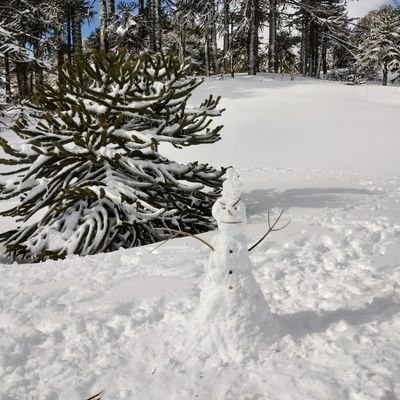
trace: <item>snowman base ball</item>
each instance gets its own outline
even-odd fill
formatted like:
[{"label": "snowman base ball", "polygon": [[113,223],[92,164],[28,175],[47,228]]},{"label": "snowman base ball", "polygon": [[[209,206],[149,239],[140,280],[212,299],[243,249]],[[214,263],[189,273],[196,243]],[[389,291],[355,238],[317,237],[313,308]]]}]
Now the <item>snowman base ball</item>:
[{"label": "snowman base ball", "polygon": [[261,349],[273,343],[276,337],[277,330],[276,321],[262,292],[253,275],[251,261],[249,257],[247,237],[243,233],[244,228],[247,221],[244,203],[240,199],[240,187],[237,174],[234,170],[228,170],[228,175],[221,198],[217,200],[213,207],[212,213],[218,224],[218,233],[212,243],[214,248],[205,266],[205,277],[201,285],[200,300],[198,308],[195,313],[192,325],[193,338],[203,352],[217,353],[224,362],[233,361],[239,362],[245,359],[257,357]]}]

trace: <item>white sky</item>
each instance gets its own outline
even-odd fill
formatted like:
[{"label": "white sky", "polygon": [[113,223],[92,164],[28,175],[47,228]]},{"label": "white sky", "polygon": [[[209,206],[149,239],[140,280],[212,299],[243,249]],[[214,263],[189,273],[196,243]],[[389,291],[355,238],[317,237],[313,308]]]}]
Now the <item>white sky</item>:
[{"label": "white sky", "polygon": [[376,9],[383,5],[387,4],[391,4],[391,0],[352,0],[348,2],[348,6],[349,16],[352,17],[361,17],[368,13],[371,10]]}]

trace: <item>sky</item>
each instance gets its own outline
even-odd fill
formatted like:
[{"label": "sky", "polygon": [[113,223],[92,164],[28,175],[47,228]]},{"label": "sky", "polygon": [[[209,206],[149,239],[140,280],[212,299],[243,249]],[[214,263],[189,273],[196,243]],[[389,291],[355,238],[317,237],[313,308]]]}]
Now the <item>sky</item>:
[{"label": "sky", "polygon": [[[385,4],[390,4],[400,7],[400,0],[350,0],[348,4],[349,17],[362,17],[370,11],[376,9]],[[94,7],[96,13],[94,21],[89,25],[85,24],[83,28],[83,36],[85,37],[89,36],[92,31],[98,26],[99,12],[98,14],[99,6],[99,0],[95,0]],[[117,0],[116,5],[121,1]]]},{"label": "sky", "polygon": [[348,9],[350,17],[361,17],[365,15],[370,11],[378,8],[384,5],[391,4],[394,6],[400,6],[400,0],[353,0],[348,3]]}]

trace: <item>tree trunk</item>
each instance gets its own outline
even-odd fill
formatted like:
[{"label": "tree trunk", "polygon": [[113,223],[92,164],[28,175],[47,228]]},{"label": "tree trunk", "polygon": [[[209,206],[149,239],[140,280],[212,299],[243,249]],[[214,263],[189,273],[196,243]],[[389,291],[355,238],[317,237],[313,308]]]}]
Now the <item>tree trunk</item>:
[{"label": "tree trunk", "polygon": [[229,22],[230,18],[229,11],[229,0],[223,0],[223,72],[226,72],[228,69],[228,61],[227,59],[230,48]]},{"label": "tree trunk", "polygon": [[250,13],[250,25],[248,43],[248,75],[256,75],[257,71],[257,58],[258,48],[258,35],[257,12],[257,0],[251,0]]},{"label": "tree trunk", "polygon": [[217,74],[219,72],[218,63],[218,59],[217,38],[216,15],[215,2],[214,0],[209,0],[210,2],[211,15],[210,16],[210,27],[211,45],[212,65],[214,74]]},{"label": "tree trunk", "polygon": [[178,49],[179,55],[178,53],[180,63],[183,64],[186,56],[186,41],[185,28],[182,22],[182,24],[179,25],[179,40]]},{"label": "tree trunk", "polygon": [[157,51],[161,51],[162,47],[162,39],[161,20],[161,0],[156,0],[156,33],[157,47]]},{"label": "tree trunk", "polygon": [[160,0],[150,0],[150,13],[151,35],[151,49],[154,53],[161,50],[161,37],[160,14]]},{"label": "tree trunk", "polygon": [[108,19],[111,20],[115,15],[115,0],[108,0],[108,5],[107,9]]},{"label": "tree trunk", "polygon": [[326,76],[328,71],[327,56],[327,47],[326,38],[324,38],[323,47],[323,52],[322,56],[323,60],[323,67],[322,65],[323,70],[323,74]]},{"label": "tree trunk", "polygon": [[383,86],[387,86],[388,80],[388,71],[386,66],[384,66],[383,71],[383,80],[382,82]]},{"label": "tree trunk", "polygon": [[82,48],[82,41],[81,20],[81,14],[79,6],[79,2],[78,0],[76,9],[73,11],[72,20],[72,33],[73,49],[74,53],[81,50]]},{"label": "tree trunk", "polygon": [[[32,93],[42,86],[43,82],[43,68],[38,64],[40,63],[35,63],[35,67],[32,71],[32,76],[34,73],[34,86],[32,82],[31,85],[31,93]],[[35,43],[33,46],[34,50],[34,55],[37,60],[42,58],[42,53],[40,49],[39,43]],[[33,81],[33,75],[31,80]]]},{"label": "tree trunk", "polygon": [[309,28],[308,17],[305,16],[303,19],[302,26],[301,47],[301,52],[300,69],[303,76],[306,76],[307,74],[308,52],[309,54]]},{"label": "tree trunk", "polygon": [[323,32],[322,33],[321,43],[318,49],[318,59],[316,73],[316,78],[319,79],[320,79],[321,75],[321,70],[323,62],[323,58],[325,43],[325,36]]},{"label": "tree trunk", "polygon": [[18,96],[20,100],[24,98],[24,92],[23,81],[21,71],[21,63],[17,62],[15,64],[16,77],[17,79],[18,92]]},{"label": "tree trunk", "polygon": [[65,41],[64,43],[65,38],[64,33],[62,29],[60,29],[57,33],[57,60],[58,80],[59,84],[63,84],[64,83],[61,77],[61,73],[64,62],[65,46]]},{"label": "tree trunk", "polygon": [[11,80],[10,67],[9,56],[6,52],[4,55],[4,59],[5,79],[5,89],[6,99],[6,103],[11,103]]},{"label": "tree trunk", "polygon": [[68,61],[71,65],[72,61],[72,24],[71,22],[72,18],[71,11],[69,11],[67,18],[67,28],[66,26],[67,33],[67,51]]},{"label": "tree trunk", "polygon": [[28,97],[29,95],[29,82],[27,70],[27,64],[22,62],[17,62],[16,65],[16,71],[18,87],[19,98],[24,99]]},{"label": "tree trunk", "polygon": [[204,38],[205,42],[204,45],[205,45],[204,49],[205,53],[204,61],[205,69],[205,74],[206,76],[210,76],[210,71],[209,52],[209,39],[207,34],[206,33]]},{"label": "tree trunk", "polygon": [[276,41],[277,21],[277,17],[276,0],[270,0],[269,24],[269,41],[268,62],[268,66],[269,72],[277,72],[276,65],[276,59],[275,61],[276,53]]},{"label": "tree trunk", "polygon": [[107,52],[107,46],[106,30],[107,28],[107,1],[105,0],[100,0],[100,48]]},{"label": "tree trunk", "polygon": [[138,15],[143,15],[144,13],[144,0],[139,0],[138,5]]},{"label": "tree trunk", "polygon": [[233,18],[231,18],[231,22],[230,27],[231,25],[230,36],[230,42],[229,46],[230,56],[230,70],[231,76],[233,79],[235,75],[234,68],[234,46],[233,39],[234,25]]},{"label": "tree trunk", "polygon": [[[30,82],[28,78],[28,66],[25,62],[25,64],[23,64],[23,70],[22,77],[23,81],[24,91],[25,98],[28,98],[31,94],[30,88],[31,88]],[[31,76],[32,79],[32,73],[30,76]]]}]

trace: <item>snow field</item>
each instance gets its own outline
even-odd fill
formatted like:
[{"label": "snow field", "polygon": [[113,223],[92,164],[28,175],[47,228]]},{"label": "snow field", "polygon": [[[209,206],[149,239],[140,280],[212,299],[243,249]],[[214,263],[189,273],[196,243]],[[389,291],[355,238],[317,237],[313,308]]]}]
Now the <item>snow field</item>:
[{"label": "snow field", "polygon": [[[279,326],[279,336],[275,342],[261,347],[258,355],[236,362],[223,362],[217,352],[206,355],[199,349],[188,327],[199,301],[199,292],[209,254],[207,247],[190,238],[172,240],[154,251],[155,245],[82,258],[74,256],[63,261],[29,265],[3,264],[0,270],[0,399],[55,400],[84,399],[104,389],[104,399],[123,400],[195,399],[242,400],[394,400],[400,397],[400,169],[395,156],[400,135],[394,136],[398,116],[393,110],[400,104],[400,93],[396,88],[354,87],[305,81],[283,82],[259,78],[230,81],[208,81],[198,89],[208,92],[229,91],[220,104],[225,108],[223,138],[216,146],[198,146],[198,154],[183,149],[180,157],[202,156],[217,166],[233,164],[238,167],[244,187],[242,198],[247,207],[248,219],[246,234],[251,245],[265,232],[268,208],[276,215],[284,207],[283,222],[292,221],[285,230],[274,233],[250,254],[255,276]],[[270,95],[282,104],[313,105],[319,122],[312,121],[313,116],[271,107],[275,103]],[[322,98],[329,98],[339,108],[329,123],[332,132],[326,134],[320,125],[332,107],[325,108]],[[340,132],[338,114],[358,128]],[[380,152],[372,159],[374,143],[370,136],[381,137]],[[342,147],[336,143],[335,128],[347,146]],[[379,117],[381,125],[378,133],[371,121]],[[355,119],[354,109],[361,105],[366,107]],[[216,233],[210,232],[201,236],[210,242]],[[303,139],[292,144],[294,130]],[[363,98],[366,89],[376,95]],[[229,97],[230,92],[239,94],[237,98]],[[344,100],[338,104],[331,96]],[[246,112],[252,104],[256,110]]]}]

